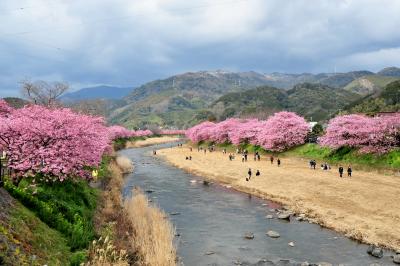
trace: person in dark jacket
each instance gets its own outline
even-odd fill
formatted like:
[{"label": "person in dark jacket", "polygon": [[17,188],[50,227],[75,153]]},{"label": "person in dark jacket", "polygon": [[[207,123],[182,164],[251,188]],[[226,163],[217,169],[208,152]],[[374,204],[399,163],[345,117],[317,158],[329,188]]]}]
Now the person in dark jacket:
[{"label": "person in dark jacket", "polygon": [[343,177],[343,172],[344,170],[342,166],[339,166],[339,169],[338,169],[340,177]]},{"label": "person in dark jacket", "polygon": [[350,165],[349,165],[347,170],[348,176],[349,177],[353,176],[352,175],[352,169]]}]

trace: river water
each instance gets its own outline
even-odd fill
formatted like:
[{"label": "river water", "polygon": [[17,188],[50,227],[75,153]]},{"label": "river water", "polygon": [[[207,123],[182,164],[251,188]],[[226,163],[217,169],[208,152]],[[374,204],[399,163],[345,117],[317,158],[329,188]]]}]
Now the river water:
[{"label": "river water", "polygon": [[[276,215],[272,209],[280,208],[277,204],[243,193],[235,191],[218,184],[204,185],[201,177],[190,174],[167,164],[151,153],[155,147],[140,148],[123,150],[120,154],[127,156],[134,162],[135,168],[133,173],[126,178],[126,182],[123,192],[124,197],[129,196],[134,186],[153,192],[147,194],[150,199],[168,214],[177,231],[176,244],[181,264],[190,266],[205,265],[298,265],[306,261],[313,263],[326,262],[336,265],[369,265],[375,263],[382,265],[394,265],[387,254],[383,259],[373,258],[366,253],[367,245],[360,244],[336,233],[331,230],[324,229],[317,225],[306,222],[299,222],[293,219],[289,222],[276,219],[267,219],[266,214]],[[273,230],[279,232],[281,238],[273,239],[265,235],[268,230]],[[250,232],[254,234],[254,239],[250,240],[244,238],[245,234]],[[156,148],[168,148],[177,144],[165,144],[156,146]],[[288,242],[294,242],[294,247],[289,246]]]}]

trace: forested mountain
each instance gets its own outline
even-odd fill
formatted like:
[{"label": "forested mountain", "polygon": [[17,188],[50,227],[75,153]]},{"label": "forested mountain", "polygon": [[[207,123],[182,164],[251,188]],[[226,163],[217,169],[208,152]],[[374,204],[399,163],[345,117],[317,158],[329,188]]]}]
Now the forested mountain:
[{"label": "forested mountain", "polygon": [[255,72],[203,71],[185,73],[147,83],[131,91],[123,100],[125,104],[114,109],[109,116],[110,123],[120,123],[132,128],[144,127],[150,124],[161,126],[182,128],[206,119],[218,119],[235,115],[244,115],[251,116],[261,112],[265,115],[275,110],[290,109],[317,120],[326,118],[352,102],[371,94],[379,93],[385,85],[400,78],[396,77],[397,69],[393,67],[384,69],[376,74],[369,71],[354,71],[345,73],[297,74],[289,74],[279,73],[263,74]]},{"label": "forested mountain", "polygon": [[378,92],[367,95],[360,99],[352,103],[345,108],[345,113],[365,113],[371,115],[381,112],[387,112],[400,111],[400,80],[397,80],[386,85],[384,89]]},{"label": "forested mountain", "polygon": [[297,85],[293,88],[287,91],[280,90],[272,87],[261,87],[243,92],[235,93],[230,93],[220,98],[211,105],[211,111],[220,119],[224,119],[228,117],[237,116],[241,117],[252,116],[262,117],[274,112],[282,110],[290,110],[302,115],[309,119],[318,120],[326,119],[337,111],[359,98],[357,94],[341,89],[337,89],[324,85],[318,84],[304,83]]}]

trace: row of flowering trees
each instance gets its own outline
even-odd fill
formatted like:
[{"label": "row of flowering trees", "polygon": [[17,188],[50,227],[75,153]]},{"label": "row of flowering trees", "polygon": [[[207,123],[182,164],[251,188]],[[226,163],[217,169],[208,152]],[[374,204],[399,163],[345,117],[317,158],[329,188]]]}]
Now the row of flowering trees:
[{"label": "row of flowering trees", "polygon": [[241,120],[232,118],[218,123],[204,122],[191,128],[186,131],[186,135],[192,142],[207,141],[212,141],[216,143],[224,143],[229,142],[237,145],[241,143],[247,143],[260,146],[268,150],[275,151],[282,151],[294,146],[303,144],[309,131],[309,126],[305,119],[291,112],[280,112],[275,114],[265,121],[254,119]]},{"label": "row of flowering trees", "polygon": [[108,129],[108,134],[110,139],[113,140],[126,138],[139,137],[147,137],[153,135],[153,132],[149,130],[130,130],[118,125],[114,125],[116,126],[110,126]]},{"label": "row of flowering trees", "polygon": [[338,148],[344,146],[358,149],[364,153],[386,153],[400,147],[400,113],[395,113],[393,114],[384,115],[373,117],[369,117],[362,115],[354,114],[335,117],[330,121],[325,134],[319,140],[319,144],[333,148]]},{"label": "row of flowering trees", "polygon": [[[244,143],[260,146],[267,150],[274,151],[283,151],[293,147],[304,143],[310,130],[308,123],[301,117],[291,112],[280,112],[275,114],[266,120],[248,119],[244,120],[238,119],[229,119],[218,123],[204,122],[193,127],[187,130],[186,135],[192,142],[210,141],[217,143],[230,143],[237,145]],[[329,121],[325,135],[319,138],[319,144],[336,149],[343,146],[359,149],[360,152],[369,153],[384,153],[400,147],[400,112],[395,114],[373,117],[369,117],[362,115],[349,115],[339,116]]]},{"label": "row of flowering trees", "polygon": [[0,151],[4,151],[7,156],[8,167],[13,170],[16,179],[19,180],[24,177],[41,175],[48,178],[58,179],[62,181],[71,177],[91,178],[91,169],[98,167],[104,153],[109,151],[111,142],[117,139],[144,136],[149,136],[153,134],[150,130],[129,130],[120,126],[107,127],[103,118],[76,113],[66,108],[51,108],[35,105],[29,105],[19,109],[11,108],[4,100],[0,100]]}]

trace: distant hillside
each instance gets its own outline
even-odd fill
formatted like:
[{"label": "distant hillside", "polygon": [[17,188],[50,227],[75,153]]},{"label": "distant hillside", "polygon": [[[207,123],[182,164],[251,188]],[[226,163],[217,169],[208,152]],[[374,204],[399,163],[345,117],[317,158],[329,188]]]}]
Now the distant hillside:
[{"label": "distant hillside", "polygon": [[371,115],[381,112],[396,112],[400,111],[400,80],[397,80],[386,85],[382,90],[365,96],[361,99],[357,100],[345,107],[345,113],[363,113]]},{"label": "distant hillside", "polygon": [[230,93],[220,98],[212,104],[210,109],[218,118],[223,119],[234,116],[253,116],[268,115],[274,112],[282,110],[288,110],[293,111],[310,119],[311,117],[316,121],[326,119],[340,109],[359,98],[359,95],[341,89],[337,89],[324,85],[318,84],[304,83],[296,85],[293,89],[286,91],[281,90],[271,87],[261,87],[243,92],[235,93]]},{"label": "distant hillside", "polygon": [[109,120],[113,123],[122,123],[129,127],[143,127],[149,124],[154,124],[162,126],[184,127],[195,122],[192,117],[200,110],[207,109],[210,103],[226,93],[237,91],[242,91],[262,85],[268,84],[269,82],[265,75],[254,72],[242,72],[238,73],[223,71],[202,71],[180,74],[166,79],[153,81],[145,84],[137,88],[124,99],[128,105],[116,109],[110,116]]},{"label": "distant hillside", "polygon": [[88,100],[95,99],[121,99],[129,94],[133,89],[132,87],[124,87],[104,86],[98,86],[94,87],[83,88],[77,91],[73,92],[69,92],[62,96],[62,100],[65,101]]},{"label": "distant hillside", "polygon": [[381,90],[388,84],[396,80],[400,80],[400,77],[377,75],[368,75],[357,79],[353,81],[344,87],[345,90],[360,94],[361,95],[365,96],[370,94],[377,93]]},{"label": "distant hillside", "polygon": [[[221,117],[228,116],[233,113],[237,114],[237,110],[232,110],[235,106],[230,107],[214,103],[221,97],[226,95],[225,99],[233,96],[229,93],[243,93],[261,86],[275,87],[271,95],[256,96],[262,91],[253,91],[245,96],[259,98],[258,101],[265,101],[262,105],[271,110],[284,107],[297,108],[303,107],[311,110],[301,110],[301,112],[316,119],[323,119],[330,113],[337,112],[343,105],[381,88],[389,82],[393,81],[393,77],[381,76],[369,71],[355,71],[344,73],[327,73],[313,74],[309,73],[297,74],[276,73],[264,74],[253,72],[234,72],[218,70],[216,71],[209,71],[189,72],[150,82],[137,88],[122,99],[127,103],[114,109],[109,116],[109,122],[123,124],[129,127],[144,127],[150,124],[172,127],[184,127],[189,126],[207,117]],[[258,105],[248,104],[245,109],[240,109],[241,113],[251,114]],[[312,88],[297,88],[297,84],[305,84],[320,84],[313,87],[314,92],[308,93]],[[285,104],[273,97],[281,97],[280,94],[285,94],[288,102],[290,100],[293,105]],[[303,93],[308,96],[301,97],[300,89],[306,89]],[[322,97],[320,102],[315,95]],[[310,106],[309,101],[316,99]],[[339,97],[337,101],[331,97]],[[390,73],[386,70],[381,70],[385,73]],[[345,91],[341,90],[348,85]],[[296,90],[289,92],[292,88]]]},{"label": "distant hillside", "polygon": [[21,98],[15,97],[6,97],[2,99],[5,100],[11,107],[16,108],[21,108],[29,103],[28,101]]},{"label": "distant hillside", "polygon": [[387,67],[389,68],[385,68],[378,72],[377,74],[382,76],[399,77],[400,79],[400,68],[394,67]]}]

